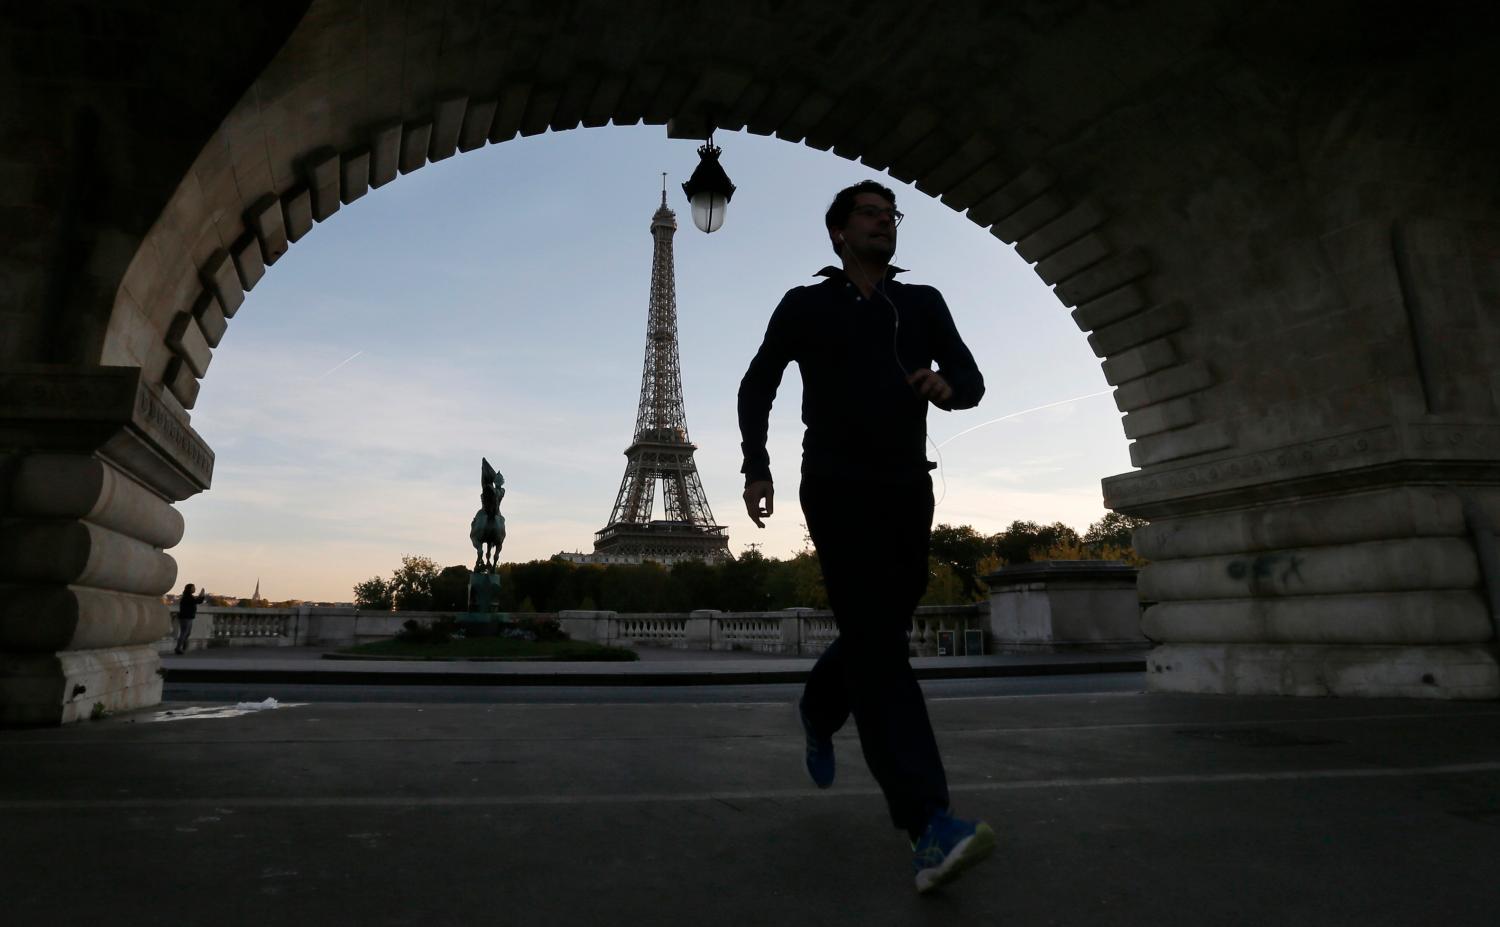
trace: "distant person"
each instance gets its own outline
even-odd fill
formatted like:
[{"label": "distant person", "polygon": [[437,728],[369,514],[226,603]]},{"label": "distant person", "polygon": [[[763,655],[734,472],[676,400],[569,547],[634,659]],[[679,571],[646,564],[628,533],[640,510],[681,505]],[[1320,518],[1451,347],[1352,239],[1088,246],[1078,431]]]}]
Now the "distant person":
[{"label": "distant person", "polygon": [[988,824],[952,817],[945,774],[922,694],[908,659],[908,637],[915,608],[926,590],[934,500],[926,447],[927,404],[947,410],[975,407],[984,392],[983,380],[937,289],[895,281],[900,269],[891,265],[901,216],[891,189],[867,180],[838,192],[824,218],[832,246],[843,264],[818,271],[823,282],[790,290],[773,312],[762,344],[740,384],[738,406],[746,485],[743,496],[750,517],[760,528],[773,511],[773,485],[766,445],[770,410],[785,367],[795,360],[802,376],[804,437],[800,499],[840,634],[814,665],[799,704],[809,773],[819,788],[831,787],[835,772],[832,737],[853,713],[867,765],[883,790],[893,822],[912,839],[917,890],[924,893],[948,881],[992,852],[996,838]]},{"label": "distant person", "polygon": [[201,594],[195,596],[195,584],[187,583],[179,600],[179,626],[176,645],[174,650],[174,654],[181,654],[185,652],[198,605],[206,601],[208,594],[206,590]]}]

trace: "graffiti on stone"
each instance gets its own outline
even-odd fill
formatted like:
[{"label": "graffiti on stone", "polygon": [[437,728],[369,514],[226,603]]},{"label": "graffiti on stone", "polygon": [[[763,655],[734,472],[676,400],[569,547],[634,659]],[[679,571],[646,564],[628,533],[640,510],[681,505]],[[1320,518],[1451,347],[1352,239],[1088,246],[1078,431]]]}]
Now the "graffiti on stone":
[{"label": "graffiti on stone", "polygon": [[1268,582],[1284,588],[1294,583],[1306,583],[1301,571],[1302,557],[1288,553],[1268,553],[1245,559],[1234,559],[1226,566],[1226,573],[1232,580],[1248,582],[1253,592],[1262,590]]}]

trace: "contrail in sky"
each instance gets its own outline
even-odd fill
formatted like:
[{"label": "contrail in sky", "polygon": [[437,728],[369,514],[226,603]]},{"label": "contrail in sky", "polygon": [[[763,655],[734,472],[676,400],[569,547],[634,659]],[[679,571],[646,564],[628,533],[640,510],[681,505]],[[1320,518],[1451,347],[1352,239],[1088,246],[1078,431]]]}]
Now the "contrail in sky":
[{"label": "contrail in sky", "polygon": [[355,352],[355,353],[319,376],[318,379],[321,379],[331,374],[362,354],[362,350]]},{"label": "contrail in sky", "polygon": [[1031,413],[1095,397],[1109,394],[1113,389],[1107,389],[1101,391],[1061,400],[1015,412],[975,425],[948,438],[936,446],[940,448],[958,438],[984,427]]}]

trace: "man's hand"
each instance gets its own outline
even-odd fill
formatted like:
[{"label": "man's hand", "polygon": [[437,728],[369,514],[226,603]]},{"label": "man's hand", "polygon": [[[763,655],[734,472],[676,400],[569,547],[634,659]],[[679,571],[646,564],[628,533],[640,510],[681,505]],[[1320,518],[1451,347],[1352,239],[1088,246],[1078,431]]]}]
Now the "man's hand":
[{"label": "man's hand", "polygon": [[773,500],[774,496],[773,483],[767,480],[753,482],[747,485],[744,491],[743,496],[749,516],[756,525],[761,528],[765,527],[762,517],[771,517],[774,510]]},{"label": "man's hand", "polygon": [[907,381],[922,398],[935,403],[947,402],[954,395],[951,387],[940,375],[928,368],[923,368],[910,374]]}]

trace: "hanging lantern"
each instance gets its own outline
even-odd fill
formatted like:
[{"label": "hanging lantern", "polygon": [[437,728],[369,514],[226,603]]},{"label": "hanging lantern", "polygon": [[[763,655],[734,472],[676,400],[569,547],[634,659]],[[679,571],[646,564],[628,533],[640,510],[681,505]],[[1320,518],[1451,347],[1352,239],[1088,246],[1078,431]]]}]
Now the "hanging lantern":
[{"label": "hanging lantern", "polygon": [[719,163],[721,149],[713,145],[711,135],[709,140],[699,148],[700,162],[688,181],[681,185],[690,202],[693,221],[697,228],[706,233],[712,233],[722,226],[727,205],[736,189]]}]

